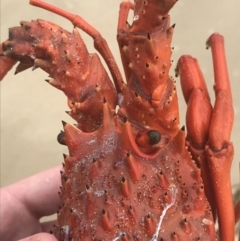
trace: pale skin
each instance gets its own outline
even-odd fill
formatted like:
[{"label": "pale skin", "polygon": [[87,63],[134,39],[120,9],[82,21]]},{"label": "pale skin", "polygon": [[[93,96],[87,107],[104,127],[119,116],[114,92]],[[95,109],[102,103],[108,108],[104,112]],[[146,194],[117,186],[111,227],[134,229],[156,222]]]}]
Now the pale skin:
[{"label": "pale skin", "polygon": [[58,207],[61,203],[58,194],[59,187],[61,186],[60,173],[61,167],[56,167],[37,174],[6,187],[0,188],[0,234],[1,240],[8,241],[15,241],[19,240],[24,241],[58,241],[53,235],[49,233],[53,228],[54,221],[42,223],[39,220],[43,217],[56,213]]}]

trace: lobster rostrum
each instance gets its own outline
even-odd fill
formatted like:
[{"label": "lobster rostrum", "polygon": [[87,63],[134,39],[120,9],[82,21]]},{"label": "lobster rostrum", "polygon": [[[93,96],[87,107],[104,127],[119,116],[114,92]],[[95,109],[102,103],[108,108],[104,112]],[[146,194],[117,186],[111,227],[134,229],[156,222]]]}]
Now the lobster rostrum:
[{"label": "lobster rostrum", "polygon": [[[197,61],[190,56],[182,56],[178,62],[176,72],[180,77],[184,97],[188,107],[186,117],[187,135],[184,127],[179,128],[178,101],[174,79],[168,75],[171,64],[171,41],[175,25],[170,25],[169,11],[177,1],[173,0],[147,0],[123,1],[120,6],[117,38],[125,75],[123,79],[105,39],[91,26],[80,17],[39,0],[30,0],[30,4],[49,10],[70,20],[75,25],[72,34],[53,23],[42,20],[28,22],[22,21],[21,26],[10,28],[9,39],[1,45],[0,74],[1,80],[17,61],[16,74],[30,68],[41,68],[49,74],[48,83],[64,92],[68,99],[69,115],[76,120],[77,125],[71,125],[63,121],[64,131],[58,135],[59,142],[68,146],[69,154],[64,156],[64,170],[61,174],[62,184],[60,195],[63,204],[58,213],[58,222],[53,231],[57,238],[62,241],[73,240],[127,240],[144,241],[212,240],[231,241],[234,236],[234,212],[230,180],[230,169],[233,156],[233,148],[230,137],[233,121],[232,99],[224,50],[223,36],[215,33],[206,41],[212,51],[215,79],[214,89],[216,98],[214,107],[212,107],[206,85]],[[94,45],[105,61],[110,71],[114,85],[105,70],[97,54],[89,53],[76,27],[88,33],[94,39]],[[128,15],[131,10],[135,11],[132,24],[127,23]],[[214,223],[218,217],[219,233],[215,230]]]}]

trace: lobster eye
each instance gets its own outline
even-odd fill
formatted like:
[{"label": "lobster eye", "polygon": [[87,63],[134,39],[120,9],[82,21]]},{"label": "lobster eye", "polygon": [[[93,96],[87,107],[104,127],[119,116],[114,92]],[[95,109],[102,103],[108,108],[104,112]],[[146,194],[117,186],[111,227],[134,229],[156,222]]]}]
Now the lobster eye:
[{"label": "lobster eye", "polygon": [[149,143],[150,145],[154,145],[160,142],[161,138],[161,134],[156,130],[149,130],[147,133],[147,134],[149,137]]},{"label": "lobster eye", "polygon": [[157,130],[146,129],[138,132],[135,138],[135,141],[139,148],[145,153],[150,154],[154,153],[160,149],[166,142],[165,137],[161,135],[161,133]]},{"label": "lobster eye", "polygon": [[135,140],[139,147],[143,147],[144,148],[149,147],[155,145],[159,143],[161,139],[161,134],[156,130],[142,130],[141,132],[140,130],[136,136]]}]

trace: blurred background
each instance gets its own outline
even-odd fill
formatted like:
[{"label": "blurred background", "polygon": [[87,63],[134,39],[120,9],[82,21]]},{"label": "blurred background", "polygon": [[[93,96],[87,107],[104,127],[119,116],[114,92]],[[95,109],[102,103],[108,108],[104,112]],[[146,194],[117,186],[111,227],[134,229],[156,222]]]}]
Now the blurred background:
[{"label": "blurred background", "polygon": [[[28,176],[60,164],[63,160],[62,153],[67,153],[67,149],[56,142],[57,135],[62,128],[61,119],[74,124],[72,119],[64,112],[68,109],[65,96],[59,91],[46,83],[47,74],[39,69],[34,71],[28,70],[15,76],[13,69],[0,85],[1,95],[1,186],[8,185]],[[210,34],[214,32],[218,32],[225,36],[225,46],[233,95],[235,119],[232,135],[232,140],[235,145],[235,154],[231,174],[233,187],[237,187],[239,182],[240,136],[240,117],[239,113],[240,101],[240,0],[179,0],[171,12],[172,23],[176,23],[173,41],[174,52],[172,58],[174,60],[171,75],[179,57],[183,54],[190,54],[197,58],[207,82],[213,100],[214,102],[214,94],[212,90],[213,78],[211,51],[205,49],[205,42]],[[116,38],[117,23],[120,0],[45,0],[50,3],[80,15],[102,33],[103,37],[107,40],[117,62],[121,65]],[[27,0],[1,0],[1,41],[8,39],[8,28],[19,24],[20,20],[30,20],[38,18],[52,21],[71,31],[73,27],[67,20],[41,9],[29,5]],[[181,125],[185,124],[185,116],[186,108],[179,86],[179,78],[177,78]],[[90,52],[95,52],[92,39],[82,33]]]}]

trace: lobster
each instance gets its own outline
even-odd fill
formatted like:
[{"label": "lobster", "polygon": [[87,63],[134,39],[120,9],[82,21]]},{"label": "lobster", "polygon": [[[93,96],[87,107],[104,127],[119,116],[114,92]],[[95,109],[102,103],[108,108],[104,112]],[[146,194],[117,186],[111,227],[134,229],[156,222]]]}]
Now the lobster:
[{"label": "lobster", "polygon": [[[213,223],[218,215],[221,241],[233,240],[234,219],[229,172],[233,155],[233,149],[230,139],[233,117],[231,94],[223,47],[223,36],[214,33],[209,39],[208,43],[212,50],[214,63],[216,103],[212,110],[207,89],[196,60],[189,56],[182,56],[177,65],[177,72],[180,76],[184,96],[188,105],[187,118],[187,137],[185,141],[185,127],[179,128],[178,107],[175,82],[168,74],[171,63],[171,41],[174,25],[170,26],[169,11],[176,1],[159,0],[137,1],[133,3],[126,1],[120,5],[118,29],[118,42],[127,84],[125,83],[106,42],[96,30],[81,18],[38,0],[31,0],[31,4],[50,10],[67,18],[93,38],[95,47],[102,56],[110,71],[115,87],[112,84],[97,55],[89,54],[76,28],[70,33],[55,24],[41,20],[29,22],[21,22],[21,27],[10,28],[9,39],[3,45],[1,60],[1,78],[5,75],[16,62],[20,60],[16,74],[28,68],[41,68],[51,75],[48,83],[61,90],[67,95],[70,111],[67,113],[77,121],[76,127],[63,121],[64,131],[58,135],[59,143],[67,145],[70,155],[64,155],[64,171],[62,175],[63,188],[60,196],[64,204],[58,215],[58,225],[54,229],[55,235],[61,240],[214,240],[218,239]],[[129,10],[134,10],[134,17],[132,25],[126,24]],[[223,114],[230,117],[223,122]],[[224,166],[219,166],[220,161]]]}]

